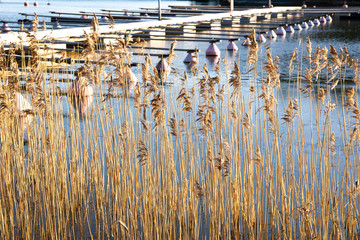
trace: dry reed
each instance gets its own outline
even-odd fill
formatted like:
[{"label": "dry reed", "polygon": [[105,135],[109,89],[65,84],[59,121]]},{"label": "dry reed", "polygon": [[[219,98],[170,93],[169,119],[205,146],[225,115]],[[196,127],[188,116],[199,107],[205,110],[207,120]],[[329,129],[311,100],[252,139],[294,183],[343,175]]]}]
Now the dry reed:
[{"label": "dry reed", "polygon": [[[224,81],[219,75],[211,76],[205,63],[201,71],[193,72],[197,86],[187,87],[188,75],[183,75],[174,105],[159,84],[159,79],[148,56],[141,66],[142,80],[134,90],[133,99],[120,92],[125,92],[129,58],[120,52],[126,51],[127,39],[119,39],[116,47],[110,46],[109,53],[96,53],[97,34],[95,21],[93,34],[86,34],[87,47],[82,56],[87,60],[77,73],[87,77],[96,90],[91,109],[86,114],[73,110],[69,96],[59,91],[61,75],[55,69],[50,80],[42,74],[47,68],[39,55],[40,45],[34,35],[29,34],[32,61],[0,57],[1,76],[0,101],[0,133],[1,139],[0,162],[0,235],[2,239],[118,239],[122,238],[141,239],[292,239],[333,239],[358,238],[360,233],[359,225],[359,132],[358,85],[345,89],[344,82],[350,68],[354,75],[353,81],[357,83],[359,74],[359,60],[351,58],[346,47],[338,52],[334,47],[312,50],[310,39],[306,44],[308,64],[296,60],[304,57],[295,50],[290,60],[289,75],[297,68],[293,93],[282,115],[279,110],[281,80],[277,57],[273,57],[270,48],[266,53],[266,61],[259,64],[257,41],[249,47],[248,72],[251,84],[248,97],[244,93],[239,65],[235,63]],[[19,84],[24,84],[27,91],[22,93],[31,103],[33,108],[18,112],[15,94],[21,91]],[[341,102],[333,101],[331,92],[340,88]],[[305,132],[305,119],[312,124],[312,132]],[[18,63],[29,68],[25,71],[19,71]],[[10,56],[14,54],[16,47],[10,47]],[[20,127],[28,116],[24,129]],[[325,74],[327,79],[319,84]],[[260,90],[254,86],[260,83]]]}]

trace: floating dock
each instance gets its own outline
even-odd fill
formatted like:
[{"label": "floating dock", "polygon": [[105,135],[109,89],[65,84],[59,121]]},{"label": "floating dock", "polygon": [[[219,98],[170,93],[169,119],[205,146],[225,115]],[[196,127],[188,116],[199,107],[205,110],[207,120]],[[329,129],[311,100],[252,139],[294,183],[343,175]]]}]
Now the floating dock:
[{"label": "floating dock", "polygon": [[[277,13],[285,13],[288,15],[301,10],[301,7],[276,7],[274,8],[246,9],[246,10],[230,12],[231,11],[215,13],[207,13],[199,15],[184,17],[175,17],[171,19],[163,20],[159,21],[159,20],[134,21],[110,25],[111,24],[99,26],[99,33],[102,34],[117,32],[127,32],[135,30],[152,28],[157,27],[170,27],[176,25],[183,25],[184,27],[187,25],[194,25],[198,27],[210,26],[219,23],[221,26],[221,21],[234,22],[250,22],[254,16],[258,17],[261,16],[265,18],[266,15]],[[36,34],[38,39],[60,39],[70,37],[79,37],[84,34],[84,32],[88,33],[92,32],[91,27],[73,27],[75,28],[57,29],[38,31]],[[0,40],[7,44],[14,43],[18,43],[22,40],[26,41],[26,33],[22,32],[11,32],[4,34],[0,34]],[[57,15],[68,16],[74,14],[74,13],[62,13],[56,12]],[[78,21],[84,21],[77,16]],[[75,13],[81,16],[84,13]],[[90,17],[90,13],[88,13]]]},{"label": "floating dock", "polygon": [[[247,8],[236,8],[231,12],[229,8],[212,6],[184,6],[170,5],[168,9],[163,9],[162,15],[170,17],[158,20],[158,13],[155,8],[148,8],[135,11],[110,9],[103,9],[99,12],[62,12],[52,11],[47,15],[39,15],[38,18],[51,19],[50,28],[52,22],[64,24],[64,28],[57,27],[52,29],[41,30],[41,25],[38,31],[32,33],[30,25],[30,34],[35,35],[39,42],[47,43],[62,44],[66,41],[66,47],[54,47],[54,49],[65,49],[76,46],[82,46],[85,34],[90,34],[93,30],[89,24],[96,15],[100,23],[98,30],[99,37],[102,45],[113,43],[120,36],[130,36],[141,40],[198,41],[213,41],[224,40],[235,41],[247,36],[253,29],[258,33],[266,33],[280,27],[291,28],[302,23],[313,19],[335,14],[340,18],[355,18],[360,16],[360,8],[310,8],[304,9],[300,7]],[[0,40],[5,44],[19,43],[26,46],[28,41],[28,34],[18,27],[13,26],[14,31],[0,34]],[[20,13],[25,19],[13,24],[32,24],[29,18],[35,15]],[[201,31],[211,31],[202,35]]]}]

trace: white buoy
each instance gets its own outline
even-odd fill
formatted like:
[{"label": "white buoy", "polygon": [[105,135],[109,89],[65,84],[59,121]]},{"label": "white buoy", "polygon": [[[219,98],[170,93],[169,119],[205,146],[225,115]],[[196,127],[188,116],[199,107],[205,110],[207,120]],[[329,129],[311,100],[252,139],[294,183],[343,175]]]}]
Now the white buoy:
[{"label": "white buoy", "polygon": [[307,7],[308,6],[304,3],[302,6],[302,9],[306,9]]},{"label": "white buoy", "polygon": [[314,22],[311,20],[309,20],[307,24],[309,27],[313,27],[314,26]]},{"label": "white buoy", "polygon": [[302,30],[302,28],[300,24],[295,24],[294,29],[295,30],[300,31],[298,30]]},{"label": "white buoy", "polygon": [[22,112],[26,110],[31,110],[32,108],[30,103],[18,92],[17,91],[15,98],[16,96],[15,102],[15,106],[17,110],[19,115],[21,116],[25,113]]},{"label": "white buoy", "polygon": [[109,18],[106,16],[102,16],[101,19],[103,22],[109,22]]},{"label": "white buoy", "polygon": [[256,38],[257,42],[261,43],[265,43],[266,42],[266,38],[263,36],[264,35],[260,33],[257,38],[257,40]]},{"label": "white buoy", "polygon": [[125,84],[127,88],[128,91],[130,91],[135,88],[136,84],[137,84],[138,80],[136,76],[133,72],[130,67],[126,67],[125,80]]},{"label": "white buoy", "polygon": [[316,20],[315,18],[313,22],[314,24],[315,25],[319,25],[320,23],[320,22],[316,17]]},{"label": "white buoy", "polygon": [[249,46],[251,43],[250,39],[247,37],[243,40],[243,41],[241,45],[244,46]]},{"label": "white buoy", "polygon": [[326,16],[326,21],[329,22],[333,21],[332,20],[332,17],[329,15]]},{"label": "white buoy", "polygon": [[34,31],[36,29],[36,25],[32,22],[31,21],[28,28],[30,31]]},{"label": "white buoy", "polygon": [[61,29],[62,27],[59,22],[55,22],[57,23],[54,23],[54,27],[52,28],[57,29]]},{"label": "white buoy", "polygon": [[282,26],[280,27],[276,30],[276,34],[279,35],[286,35],[286,31],[285,30]]},{"label": "white buoy", "polygon": [[219,49],[215,44],[216,41],[210,41],[210,45],[206,51],[206,56],[219,56],[221,53]]},{"label": "white buoy", "polygon": [[309,28],[308,24],[305,22],[304,21],[301,25],[302,28],[305,29]]},{"label": "white buoy", "polygon": [[71,85],[68,91],[69,95],[81,97],[82,96],[92,96],[93,94],[93,88],[87,83],[87,79],[85,77],[81,76],[80,76],[76,78]]},{"label": "white buoy", "polygon": [[126,69],[126,73],[125,80],[128,82],[137,83],[138,81],[137,77],[136,76],[133,72],[130,67],[127,67]]},{"label": "white buoy", "polygon": [[294,28],[290,25],[286,28],[286,32],[289,33],[294,33]]},{"label": "white buoy", "polygon": [[33,116],[29,114],[24,113],[24,111],[28,110],[32,110],[32,106],[31,105],[20,93],[16,93],[15,98],[15,106],[18,113],[19,119],[19,130],[23,132],[24,132],[31,123],[33,120]]},{"label": "white buoy", "polygon": [[271,30],[267,33],[266,37],[269,39],[276,39],[277,37],[276,32],[275,34],[274,30]]},{"label": "white buoy", "polygon": [[183,62],[186,63],[197,63],[198,61],[197,55],[196,54],[196,50],[188,50],[187,53],[188,53]]},{"label": "white buoy", "polygon": [[157,71],[168,71],[169,66],[168,65],[164,58],[162,56],[161,58],[157,65],[156,66]]},{"label": "white buoy", "polygon": [[237,51],[238,49],[238,48],[234,41],[236,40],[229,40],[229,42],[226,49],[229,51]]},{"label": "white buoy", "polygon": [[166,79],[170,73],[171,70],[168,64],[164,58],[164,57],[168,57],[166,56],[162,56],[161,55],[160,60],[156,66],[157,72],[158,70],[159,77],[161,80],[162,81]]},{"label": "white buoy", "polygon": [[3,33],[7,33],[11,31],[11,29],[8,24],[7,22],[4,22],[1,28],[1,30]]}]

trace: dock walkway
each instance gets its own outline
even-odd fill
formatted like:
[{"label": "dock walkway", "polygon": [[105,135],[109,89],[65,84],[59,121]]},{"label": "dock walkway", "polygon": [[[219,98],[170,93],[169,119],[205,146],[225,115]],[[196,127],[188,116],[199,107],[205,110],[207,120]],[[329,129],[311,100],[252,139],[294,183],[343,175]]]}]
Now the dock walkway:
[{"label": "dock walkway", "polygon": [[[241,11],[227,12],[206,14],[187,17],[175,18],[167,20],[160,20],[124,23],[109,25],[105,25],[99,26],[99,33],[102,34],[117,32],[124,32],[141,29],[144,29],[163,26],[163,27],[182,24],[184,25],[196,23],[211,22],[216,20],[236,18],[237,17],[242,17],[254,15],[261,15],[275,13],[282,13],[301,10],[301,7],[276,7],[272,8],[249,9]],[[75,27],[77,28],[46,30],[35,33],[38,39],[60,39],[72,37],[79,37],[92,31],[91,27]],[[0,41],[6,44],[23,42],[27,40],[27,34],[23,32],[12,32],[0,34]]]},{"label": "dock walkway", "polygon": [[[360,7],[342,8],[311,8],[303,9],[299,7],[250,8],[237,8],[231,13],[229,8],[210,6],[169,6],[168,11],[161,14],[174,14],[173,17],[161,20],[152,17],[141,15],[149,11],[153,16],[157,16],[154,8],[147,8],[146,11],[137,11],[101,9],[101,13],[83,12],[59,12],[55,11],[49,12],[54,15],[46,15],[47,18],[63,18],[70,22],[75,23],[72,25],[68,23],[67,28],[46,30],[40,30],[35,33],[30,31],[30,33],[35,34],[37,39],[42,42],[47,41],[65,40],[75,42],[92,32],[92,27],[88,26],[92,20],[91,15],[103,18],[110,15],[114,18],[128,18],[128,22],[114,23],[111,24],[102,20],[98,28],[98,32],[104,44],[112,43],[114,38],[131,35],[135,38],[139,38],[146,40],[156,37],[165,40],[172,38],[168,35],[178,35],[187,34],[187,37],[182,36],[184,41],[190,41],[203,38],[201,41],[223,40],[231,40],[238,39],[241,35],[246,37],[253,28],[258,33],[263,33],[281,27],[286,27],[298,25],[321,16],[336,14],[341,18],[352,18],[360,16]],[[14,31],[0,34],[0,41],[8,45],[12,43],[28,44],[28,34],[23,31]],[[235,32],[220,32],[220,27],[229,28]],[[196,33],[197,31],[213,31],[212,35]],[[27,22],[32,23],[27,18],[32,15],[26,14],[22,14],[26,17]],[[185,12],[189,12],[189,16],[181,15]],[[86,14],[86,18],[78,17]],[[178,10],[180,15],[175,15]],[[78,27],[73,25],[78,23]],[[118,14],[122,12],[127,14]]]}]

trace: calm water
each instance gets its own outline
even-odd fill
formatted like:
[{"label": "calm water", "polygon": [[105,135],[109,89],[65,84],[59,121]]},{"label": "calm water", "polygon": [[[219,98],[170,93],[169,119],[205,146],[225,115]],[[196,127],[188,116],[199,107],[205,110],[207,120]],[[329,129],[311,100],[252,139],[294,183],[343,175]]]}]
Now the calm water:
[{"label": "calm water", "polygon": [[[288,64],[291,54],[295,48],[299,48],[299,55],[303,51],[304,56],[306,51],[304,43],[307,37],[311,38],[313,50],[318,46],[322,48],[325,47],[329,49],[330,44],[337,48],[342,47],[346,44],[350,52],[355,58],[359,58],[360,54],[360,36],[358,33],[358,22],[354,21],[341,21],[335,17],[333,22],[303,30],[288,35],[284,38],[278,38],[275,40],[260,44],[260,59],[265,59],[265,51],[270,45],[274,56],[280,57],[279,65],[282,78],[281,91],[283,97],[279,103],[280,116],[282,115],[283,107],[287,105],[290,99],[296,97],[297,93],[289,92],[288,89],[292,89],[292,79],[289,84],[288,69]],[[48,14],[49,11],[64,11],[68,12],[89,11],[100,12],[100,9],[124,9],[135,10],[141,7],[157,7],[157,1],[136,1],[136,5],[133,1],[49,1],[51,5],[46,5],[47,1],[39,1],[39,7],[32,6],[33,2],[29,2],[30,6],[25,8],[22,1],[4,1],[0,3],[0,19],[10,21],[16,21],[21,17],[18,12],[31,13],[35,12],[39,15]],[[227,40],[217,44],[221,52],[221,57],[217,59],[205,57],[205,51],[210,43],[197,41],[189,42],[183,42],[179,41],[175,47],[180,48],[192,49],[195,48],[200,49],[199,58],[199,70],[206,62],[209,67],[210,73],[213,77],[217,74],[215,70],[215,62],[220,62],[222,85],[226,82],[224,59],[231,64],[235,61],[239,62],[241,71],[243,74],[243,87],[245,98],[248,93],[249,87],[249,81],[246,73],[248,69],[247,63],[248,49],[242,46],[237,42],[239,49],[236,53],[230,53],[226,51]],[[187,71],[189,74],[189,70],[183,62],[187,52],[176,52],[177,57],[173,61],[173,68],[175,68],[180,72]],[[179,84],[179,79],[174,77],[174,74],[170,74],[169,81],[175,81],[173,85],[165,86],[169,99],[174,92],[176,94]],[[150,41],[144,45],[156,47],[170,47],[171,41]],[[309,134],[315,131],[309,119],[304,118],[305,133]],[[164,9],[170,4],[190,4],[190,1],[163,1],[162,5]],[[310,114],[306,99],[302,101],[303,113],[304,116]],[[337,118],[337,112],[334,112],[334,116],[332,126],[335,132],[339,128]],[[136,75],[141,79],[141,69],[136,67],[132,69]],[[333,104],[338,102],[339,95],[336,96],[333,90],[332,95]],[[133,57],[133,62],[143,62],[143,57]],[[341,143],[341,135],[337,134],[337,143]],[[153,64],[156,64],[158,60],[156,57],[152,57]],[[150,51],[153,53],[163,53],[163,51]],[[352,86],[352,82],[348,82],[346,87]],[[209,31],[207,37],[213,37]],[[189,85],[189,88],[193,85],[192,81]],[[62,86],[65,90],[68,86]],[[352,77],[351,72],[348,76]]]}]

